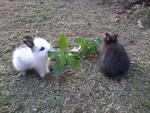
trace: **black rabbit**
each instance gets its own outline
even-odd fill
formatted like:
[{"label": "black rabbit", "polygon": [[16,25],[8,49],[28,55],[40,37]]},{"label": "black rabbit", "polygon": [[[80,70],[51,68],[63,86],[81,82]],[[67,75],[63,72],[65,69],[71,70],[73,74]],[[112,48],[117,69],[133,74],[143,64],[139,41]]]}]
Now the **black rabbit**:
[{"label": "black rabbit", "polygon": [[100,66],[100,71],[106,76],[110,78],[115,79],[119,81],[123,78],[125,77],[125,75],[127,72],[130,66],[130,61],[127,53],[124,47],[122,46],[124,45],[119,44],[117,40],[118,34],[115,34],[111,36],[110,34],[106,33],[106,37],[104,39],[104,45],[102,46],[101,53],[102,57],[101,55]]}]

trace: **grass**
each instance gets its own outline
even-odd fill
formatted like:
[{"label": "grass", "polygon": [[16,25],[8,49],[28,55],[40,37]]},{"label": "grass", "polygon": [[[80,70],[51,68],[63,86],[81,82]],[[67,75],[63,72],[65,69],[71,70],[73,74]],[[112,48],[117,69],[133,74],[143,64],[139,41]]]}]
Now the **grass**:
[{"label": "grass", "polygon": [[[49,6],[48,2],[44,0],[43,3],[34,0],[29,2],[25,0],[21,1],[17,0],[9,2],[2,0],[0,3],[5,3],[5,5],[0,7],[0,18],[4,22],[0,22],[0,47],[1,48],[0,59],[0,113],[72,113],[144,113],[148,113],[150,109],[150,94],[149,96],[150,78],[149,74],[150,72],[150,52],[148,51],[150,38],[149,40],[150,31],[148,28],[144,30],[139,29],[133,20],[122,20],[117,23],[112,21],[112,19],[116,14],[113,6],[108,7],[108,5],[100,6],[102,5],[97,5],[97,1],[83,0],[69,1],[59,0],[53,1],[53,5]],[[86,60],[81,64],[81,68],[77,73],[73,73],[66,69],[61,77],[53,77],[51,73],[42,80],[35,72],[30,72],[25,76],[19,76],[14,69],[11,62],[12,53],[15,47],[20,44],[24,35],[32,34],[35,35],[35,30],[39,30],[37,36],[41,36],[47,39],[54,45],[61,32],[66,32],[69,41],[71,42],[78,36],[91,39],[102,38],[104,32],[115,32],[119,33],[119,41],[124,45],[128,52],[131,60],[135,62],[131,66],[128,76],[129,76],[128,85],[126,89],[124,89],[114,81],[108,79],[101,74],[98,69],[98,65],[99,57],[94,57]],[[4,16],[3,11],[6,11],[7,16]],[[133,43],[129,43],[132,39]]]}]

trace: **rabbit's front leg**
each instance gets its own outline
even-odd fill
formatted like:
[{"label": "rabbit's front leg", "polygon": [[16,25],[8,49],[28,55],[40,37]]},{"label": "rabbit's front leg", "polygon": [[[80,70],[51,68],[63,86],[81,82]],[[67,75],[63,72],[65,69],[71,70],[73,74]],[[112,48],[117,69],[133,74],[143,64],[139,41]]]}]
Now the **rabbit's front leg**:
[{"label": "rabbit's front leg", "polygon": [[45,66],[46,72],[47,75],[50,71],[49,70],[49,61],[47,61]]},{"label": "rabbit's front leg", "polygon": [[43,78],[44,78],[46,74],[45,68],[39,68],[37,71],[42,79]]}]

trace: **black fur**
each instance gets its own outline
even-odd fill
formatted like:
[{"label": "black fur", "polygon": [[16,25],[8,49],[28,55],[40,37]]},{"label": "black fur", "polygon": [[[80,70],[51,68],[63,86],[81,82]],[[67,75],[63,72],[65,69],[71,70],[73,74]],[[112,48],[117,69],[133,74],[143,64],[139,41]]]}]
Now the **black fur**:
[{"label": "black fur", "polygon": [[100,63],[100,70],[104,75],[113,79],[119,79],[123,77],[124,77],[124,76],[127,72],[130,66],[130,61],[127,53],[125,49],[122,45],[117,42],[117,36],[119,35],[114,35],[112,36],[107,33],[106,32],[106,37],[104,39],[104,43],[103,47],[101,51],[101,55],[102,55]]}]

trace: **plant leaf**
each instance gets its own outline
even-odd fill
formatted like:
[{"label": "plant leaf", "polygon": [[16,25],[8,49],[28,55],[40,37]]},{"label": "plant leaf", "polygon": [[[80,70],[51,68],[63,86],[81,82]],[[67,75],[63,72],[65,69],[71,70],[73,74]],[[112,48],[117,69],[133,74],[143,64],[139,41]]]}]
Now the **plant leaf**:
[{"label": "plant leaf", "polygon": [[63,68],[64,67],[59,67],[59,65],[55,65],[53,69],[53,74],[58,76],[58,74],[59,76],[61,72],[62,74]]},{"label": "plant leaf", "polygon": [[61,34],[59,38],[59,39],[58,43],[61,50],[65,50],[68,46],[67,42],[67,38],[66,38],[65,34]]},{"label": "plant leaf", "polygon": [[98,47],[101,43],[101,40],[99,38],[95,40],[95,42],[97,45]]},{"label": "plant leaf", "polygon": [[81,38],[78,38],[75,40],[78,46],[81,46],[81,48],[84,48],[86,43],[86,41],[85,40]]},{"label": "plant leaf", "polygon": [[67,63],[71,68],[73,70],[77,70],[79,68],[79,64],[76,58],[76,56],[75,56],[71,53],[69,53],[66,55]]},{"label": "plant leaf", "polygon": [[53,74],[55,75],[59,75],[63,70],[64,69],[67,62],[65,56],[64,52],[59,49],[55,51],[50,54],[50,58],[55,61],[55,65],[53,69]]}]

